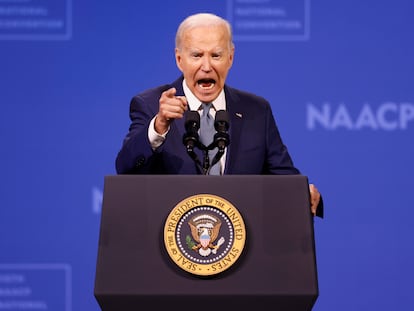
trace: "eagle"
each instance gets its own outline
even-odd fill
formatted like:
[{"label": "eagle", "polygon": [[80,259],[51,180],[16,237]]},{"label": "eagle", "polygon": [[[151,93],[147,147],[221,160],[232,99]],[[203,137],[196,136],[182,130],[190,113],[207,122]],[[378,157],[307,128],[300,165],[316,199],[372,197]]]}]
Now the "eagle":
[{"label": "eagle", "polygon": [[204,257],[208,256],[212,251],[214,255],[220,246],[220,245],[224,243],[224,237],[221,237],[216,245],[213,244],[218,237],[221,225],[221,220],[212,215],[208,214],[202,214],[204,215],[196,216],[188,222],[191,232],[193,239],[198,243],[191,248],[195,251],[198,251],[199,254]]}]

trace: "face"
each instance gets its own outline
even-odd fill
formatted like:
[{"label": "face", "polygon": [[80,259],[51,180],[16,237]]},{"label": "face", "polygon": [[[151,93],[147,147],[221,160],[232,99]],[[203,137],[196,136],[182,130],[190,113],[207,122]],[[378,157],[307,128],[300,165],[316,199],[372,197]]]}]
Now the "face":
[{"label": "face", "polygon": [[188,30],[182,35],[181,48],[175,50],[177,66],[183,74],[189,88],[198,99],[202,102],[212,102],[219,94],[224,86],[228,72],[232,65],[234,53],[234,48],[229,46],[229,37],[224,26],[213,26],[209,27],[199,27]]}]

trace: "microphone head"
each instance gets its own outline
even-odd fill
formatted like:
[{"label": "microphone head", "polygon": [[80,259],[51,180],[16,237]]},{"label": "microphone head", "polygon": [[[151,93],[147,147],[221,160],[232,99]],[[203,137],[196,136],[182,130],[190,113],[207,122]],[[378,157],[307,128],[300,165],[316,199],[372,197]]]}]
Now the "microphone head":
[{"label": "microphone head", "polygon": [[189,110],[191,111],[187,111],[186,116],[185,123],[185,127],[186,131],[198,131],[198,130],[200,127],[200,116],[198,112],[197,111]]},{"label": "microphone head", "polygon": [[214,126],[217,132],[218,131],[227,131],[229,128],[229,119],[228,112],[225,110],[219,110],[216,112]]}]

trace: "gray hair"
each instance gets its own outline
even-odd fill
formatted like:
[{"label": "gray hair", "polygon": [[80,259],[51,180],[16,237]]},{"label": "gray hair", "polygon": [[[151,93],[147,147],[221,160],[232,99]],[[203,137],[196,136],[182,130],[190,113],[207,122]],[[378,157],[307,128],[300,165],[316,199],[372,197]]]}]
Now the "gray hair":
[{"label": "gray hair", "polygon": [[224,26],[228,33],[229,37],[229,49],[234,48],[232,33],[232,29],[230,23],[226,20],[214,14],[208,13],[198,13],[187,17],[187,18],[182,21],[177,30],[175,40],[175,44],[177,49],[181,48],[182,39],[184,32],[190,29],[198,27],[209,26]]}]

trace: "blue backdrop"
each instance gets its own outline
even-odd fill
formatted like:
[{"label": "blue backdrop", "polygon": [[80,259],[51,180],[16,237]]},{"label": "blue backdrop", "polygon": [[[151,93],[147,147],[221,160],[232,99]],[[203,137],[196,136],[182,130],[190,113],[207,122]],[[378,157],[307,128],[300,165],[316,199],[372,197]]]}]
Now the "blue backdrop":
[{"label": "blue backdrop", "polygon": [[367,0],[363,1],[293,0],[148,1],[0,0],[0,120],[1,154],[0,224],[0,310],[100,310],[93,295],[103,182],[104,175],[115,174],[114,160],[129,126],[128,112],[130,98],[143,89],[173,81],[179,74],[174,58],[174,35],[179,22],[189,14],[202,11],[212,12],[230,19],[234,29],[236,49],[235,61],[227,84],[262,95],[270,101],[282,135],[296,164],[323,193],[326,209],[326,219],[315,219],[315,229],[320,293],[314,311],[384,310],[407,310],[414,305],[412,292],[414,275],[414,203],[412,175],[414,171],[414,86],[413,82],[414,62],[414,3],[409,0]]}]

